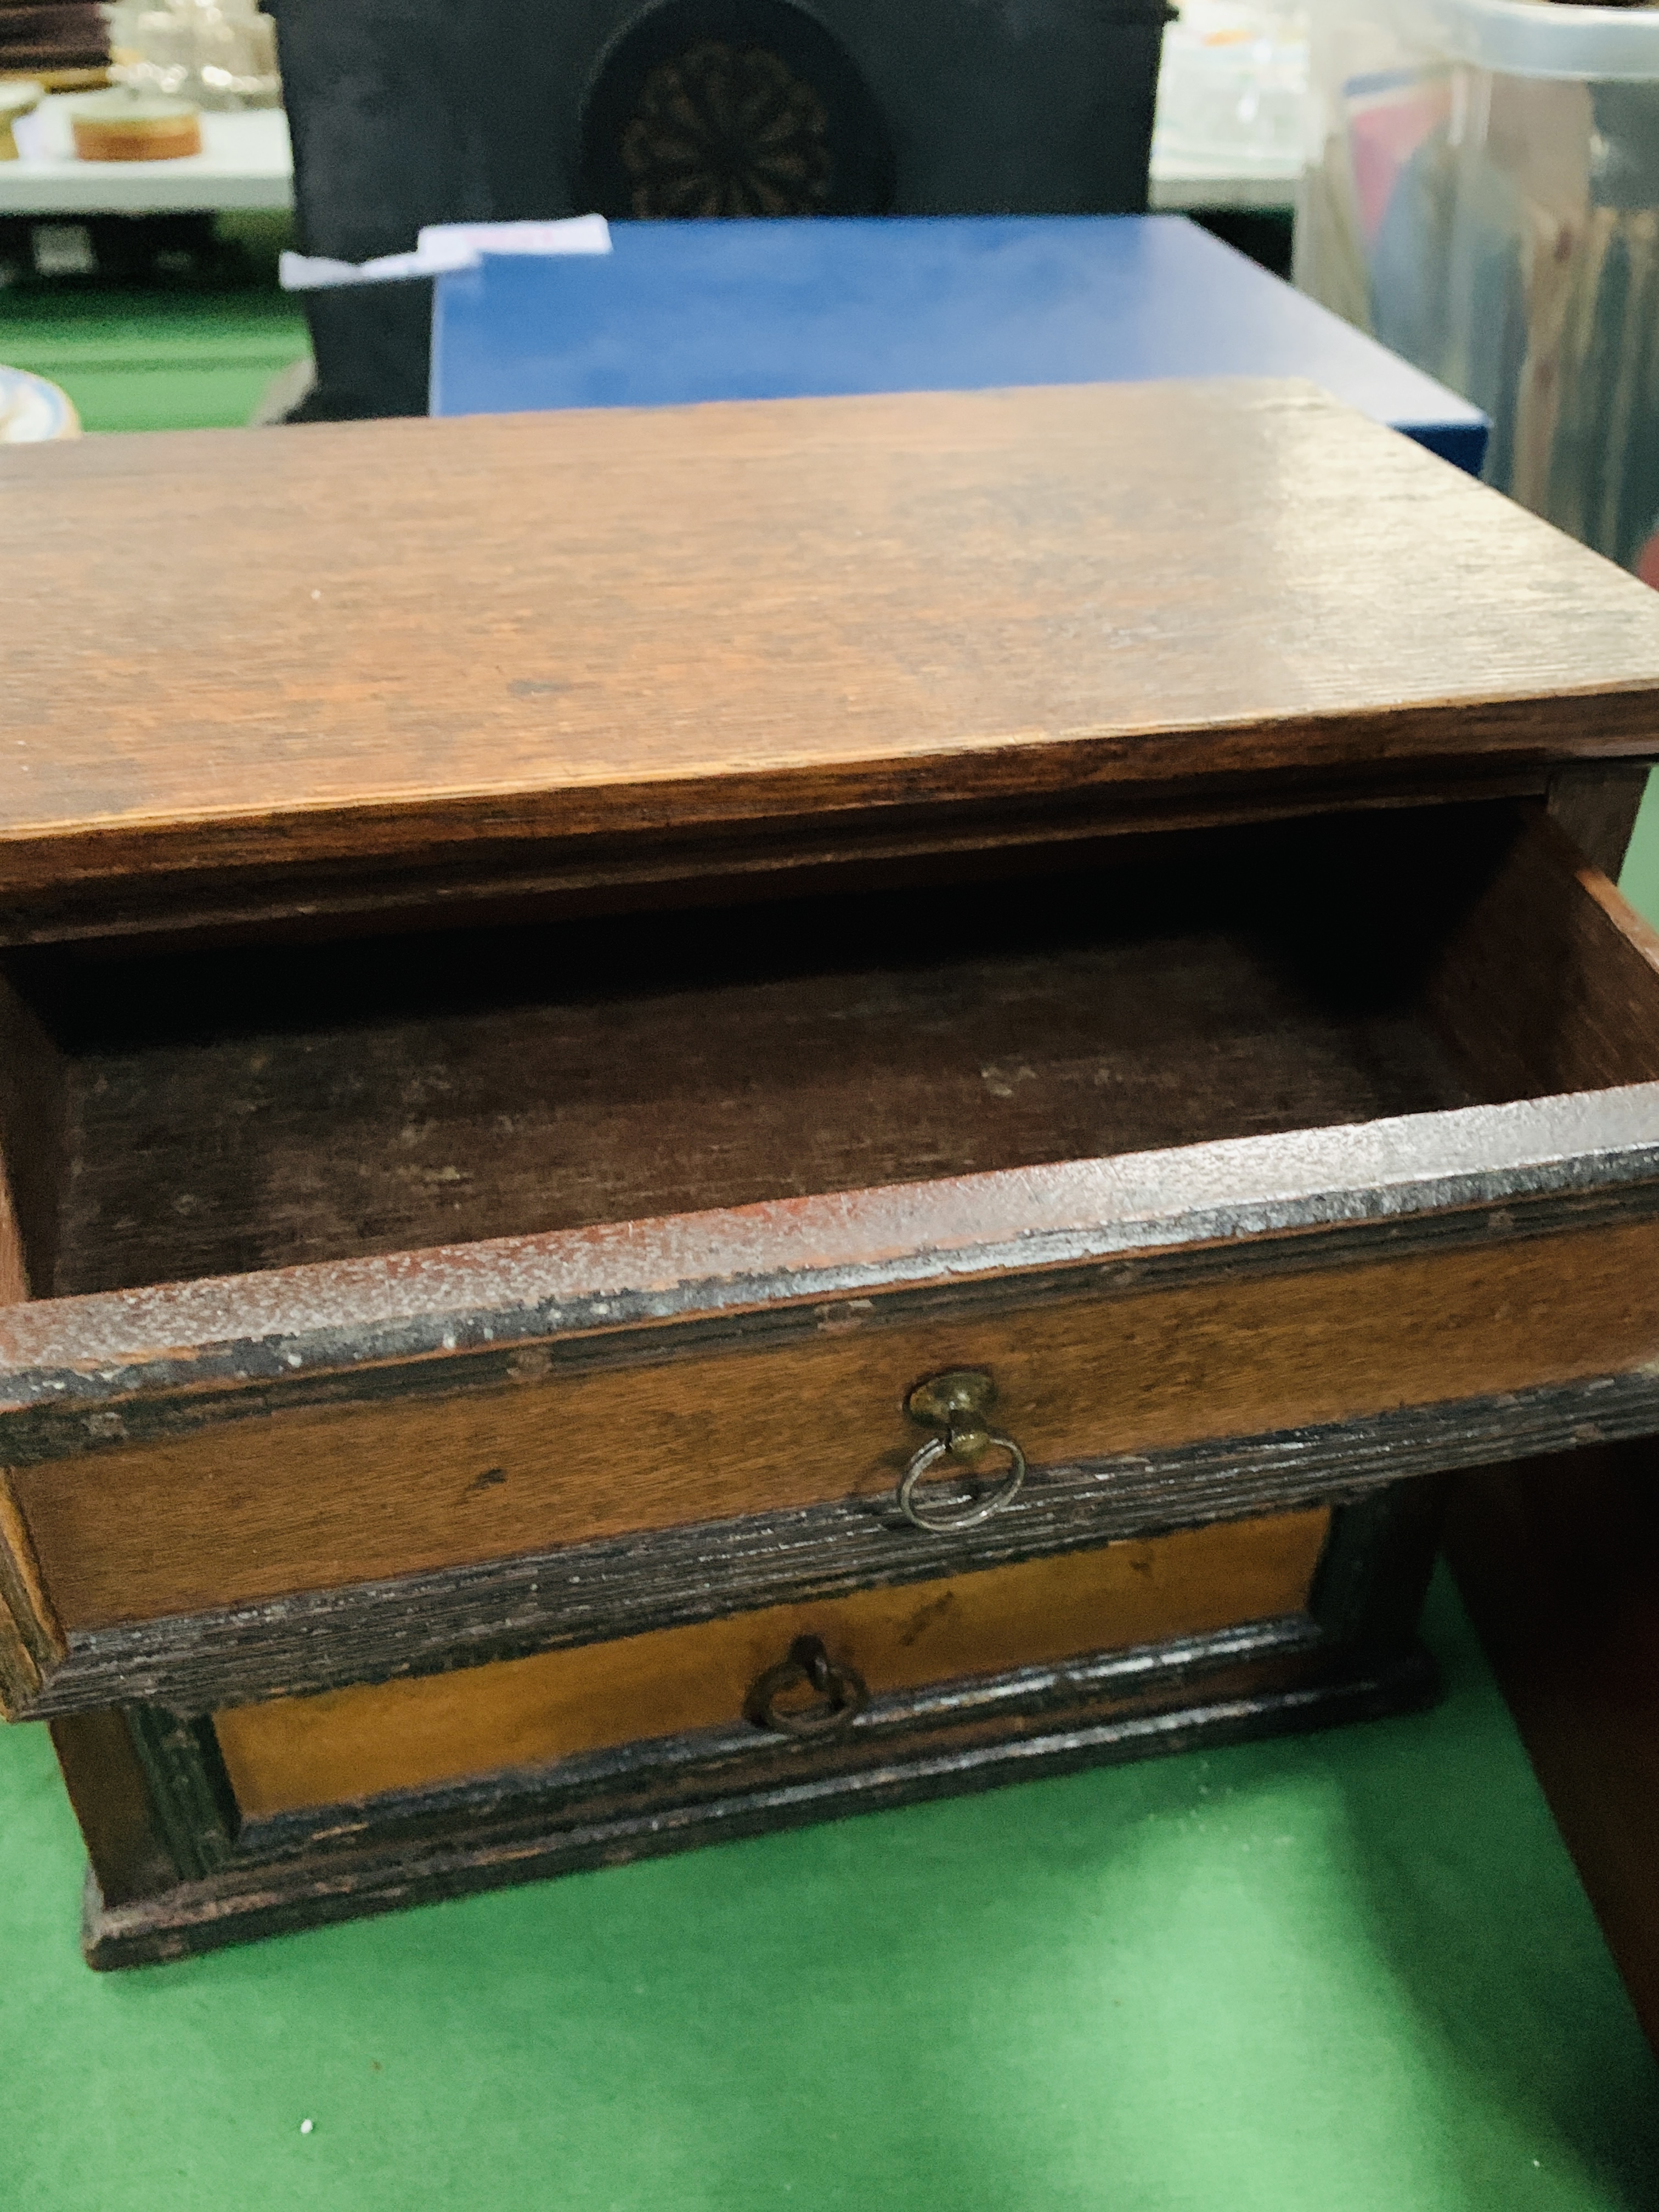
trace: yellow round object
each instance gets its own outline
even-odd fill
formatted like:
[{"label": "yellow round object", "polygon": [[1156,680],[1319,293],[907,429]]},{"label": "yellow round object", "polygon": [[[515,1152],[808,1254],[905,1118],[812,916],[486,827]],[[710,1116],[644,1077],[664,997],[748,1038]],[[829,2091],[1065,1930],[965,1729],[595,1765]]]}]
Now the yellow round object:
[{"label": "yellow round object", "polygon": [[118,87],[70,102],[69,112],[76,155],[86,161],[137,161],[174,159],[199,154],[203,149],[198,112],[188,102],[140,93]]}]

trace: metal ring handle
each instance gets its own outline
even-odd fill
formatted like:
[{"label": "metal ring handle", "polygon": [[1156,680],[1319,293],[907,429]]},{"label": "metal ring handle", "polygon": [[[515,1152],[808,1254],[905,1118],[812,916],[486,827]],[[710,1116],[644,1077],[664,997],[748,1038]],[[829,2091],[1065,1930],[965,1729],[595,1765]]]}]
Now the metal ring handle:
[{"label": "metal ring handle", "polygon": [[908,1462],[896,1494],[898,1509],[914,1526],[932,1533],[951,1533],[973,1528],[991,1518],[1011,1503],[1023,1486],[1027,1471],[1025,1457],[1018,1445],[1005,1433],[984,1431],[983,1446],[1000,1448],[1010,1455],[1010,1471],[992,1493],[962,1508],[930,1510],[918,1505],[914,1496],[918,1484],[942,1457],[959,1455],[949,1435],[933,1437],[921,1445]]},{"label": "metal ring handle", "polygon": [[[797,1638],[786,1658],[757,1678],[744,1700],[744,1716],[752,1724],[799,1738],[822,1738],[842,1733],[867,1705],[870,1692],[861,1676],[851,1666],[832,1661],[821,1639],[813,1634]],[[775,1701],[788,1691],[811,1687],[824,1703],[795,1711],[779,1707]]]}]

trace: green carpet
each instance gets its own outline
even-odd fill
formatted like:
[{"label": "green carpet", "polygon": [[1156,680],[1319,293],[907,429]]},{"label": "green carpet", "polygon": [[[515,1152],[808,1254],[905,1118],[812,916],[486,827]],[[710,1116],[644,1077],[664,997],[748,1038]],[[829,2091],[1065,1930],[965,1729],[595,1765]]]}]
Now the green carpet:
[{"label": "green carpet", "polygon": [[309,337],[302,313],[281,293],[253,290],[203,295],[33,287],[0,295],[0,362],[46,376],[68,392],[88,432],[245,424],[274,374],[309,351]]},{"label": "green carpet", "polygon": [[1648,920],[1659,925],[1659,779],[1650,780],[1620,879],[1620,887],[1626,896]]},{"label": "green carpet", "polygon": [[310,351],[308,330],[297,303],[276,288],[276,256],[292,237],[287,216],[253,212],[220,216],[212,226],[218,240],[215,264],[167,270],[143,283],[82,279],[25,280],[0,292],[0,362],[42,374],[68,392],[89,432],[235,426],[246,423],[274,374]]},{"label": "green carpet", "polygon": [[1430,1715],[1036,1784],[319,1931],[170,1967],[94,1978],[75,1951],[81,1849],[39,1726],[0,1734],[0,2204],[40,2212],[1604,2212],[1659,2202],[1659,2081],[1498,1693],[1443,1581],[1428,1613],[1450,1693]]}]

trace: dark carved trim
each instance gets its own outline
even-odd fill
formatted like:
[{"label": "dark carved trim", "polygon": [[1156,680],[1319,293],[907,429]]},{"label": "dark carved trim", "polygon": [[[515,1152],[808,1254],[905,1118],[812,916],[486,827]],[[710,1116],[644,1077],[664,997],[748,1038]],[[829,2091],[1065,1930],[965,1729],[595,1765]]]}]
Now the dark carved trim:
[{"label": "dark carved trim", "polygon": [[1436,1694],[1436,1670],[1410,1634],[1410,1617],[1433,1550],[1440,1486],[1410,1482],[1336,1514],[1312,1610],[1209,1632],[875,1696],[837,1736],[784,1736],[742,1721],[470,1778],[246,1821],[234,1834],[211,1725],[153,1709],[128,1715],[135,1741],[146,1745],[169,1825],[191,1832],[198,1871],[169,1889],[110,1906],[89,1887],[85,1945],[94,1966],[135,1964],[414,1902],[1100,1763],[1419,1706]]},{"label": "dark carved trim", "polygon": [[911,1583],[1192,1525],[1357,1498],[1404,1479],[1638,1436],[1659,1429],[1659,1372],[1640,1371],[1248,1439],[1226,1438],[1035,1474],[1013,1506],[974,1531],[933,1536],[899,1521],[886,1494],[721,1523],[672,1528],[500,1561],[71,1636],[66,1658],[24,1712],[35,1717],[142,1697],[189,1711],[491,1661],[877,1585]]},{"label": "dark carved trim", "polygon": [[128,1731],[145,1777],[155,1826],[183,1881],[195,1881],[211,1875],[230,1863],[234,1851],[240,1817],[211,1722],[185,1718],[161,1706],[134,1705],[125,1711]]},{"label": "dark carved trim", "polygon": [[64,1656],[68,1644],[46,1595],[27,1527],[19,1510],[5,1470],[0,1468],[0,1717],[15,1717],[29,1704]]},{"label": "dark carved trim", "polygon": [[0,1716],[16,1718],[33,1708],[33,1703],[64,1656],[65,1646],[54,1647],[45,1634],[30,1591],[9,1553],[3,1528],[0,1528]]},{"label": "dark carved trim", "polygon": [[[1053,1297],[1117,1297],[1246,1269],[1304,1273],[1406,1253],[1633,1222],[1659,1214],[1659,1083],[1309,1132],[1218,1141],[1173,1151],[775,1204],[441,1251],[21,1305],[0,1315],[0,1453],[18,1468],[290,1408],[502,1387],[523,1380],[528,1346],[538,1374],[665,1361],[739,1343],[760,1347],[818,1330],[827,1305],[857,1297],[863,1327],[1035,1304]],[[982,1226],[984,1242],[960,1239],[964,1207]],[[320,1306],[330,1320],[301,1325]]]},{"label": "dark carved trim", "polygon": [[1360,1501],[1337,1508],[1310,1598],[1310,1614],[1325,1633],[1341,1641],[1377,1649],[1413,1638],[1433,1564],[1450,1475],[1436,1472],[1395,1484]]}]

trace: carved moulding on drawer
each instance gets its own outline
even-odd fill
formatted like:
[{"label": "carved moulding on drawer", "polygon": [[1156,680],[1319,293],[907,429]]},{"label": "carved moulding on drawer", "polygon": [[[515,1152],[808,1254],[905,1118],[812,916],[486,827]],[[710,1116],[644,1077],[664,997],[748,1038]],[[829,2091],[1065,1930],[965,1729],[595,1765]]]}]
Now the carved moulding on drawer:
[{"label": "carved moulding on drawer", "polygon": [[[925,1662],[897,1650],[899,1682],[876,1692],[844,1733],[826,1740],[771,1735],[732,1717],[642,1741],[607,1741],[540,1763],[489,1765],[506,1711],[529,1718],[534,1737],[568,1724],[546,1710],[538,1673],[528,1695],[483,1679],[392,1686],[459,1715],[360,1765],[387,1692],[371,1689],[222,1715],[226,1757],[212,1725],[155,1707],[128,1708],[125,1724],[142,1740],[155,1826],[167,1827],[176,1869],[130,1879],[131,1847],[89,1879],[85,1935],[88,1959],[100,1967],[161,1960],[278,1931],[792,1825],[1267,1732],[1296,1731],[1420,1705],[1436,1692],[1435,1670],[1411,1633],[1432,1553],[1442,1485],[1413,1481],[1338,1512],[1258,1521],[1243,1532],[1186,1531],[1164,1568],[1170,1622],[1226,1608],[1233,1556],[1247,1563],[1238,1591],[1291,1609],[1159,1640],[930,1680]],[[52,1724],[71,1784],[79,1739],[112,1717],[85,1713]],[[1114,1585],[1110,1561],[1067,1569],[1070,1583]],[[1127,1616],[1108,1603],[1099,1625],[1150,1618],[1139,1595]],[[879,1592],[853,1600],[853,1617],[884,1610]],[[1066,1634],[1028,1605],[1028,1632]],[[746,1634],[741,1615],[714,1625],[719,1641]],[[307,1749],[304,1728],[313,1706],[322,1736]],[[480,1717],[476,1742],[460,1722],[470,1705]],[[1138,1581],[1134,1565],[1115,1571],[1118,1587]],[[386,1775],[408,1771],[410,1786],[386,1788]],[[945,1643],[976,1642],[969,1623]],[[370,1787],[340,1796],[358,1773]]]},{"label": "carved moulding on drawer", "polygon": [[[902,1581],[938,1571],[934,1539],[895,1525],[885,1502],[915,1438],[902,1402],[916,1376],[947,1364],[991,1364],[1035,1468],[1028,1494],[952,1559],[1018,1558],[1127,1532],[1352,1493],[1412,1466],[1466,1465],[1651,1423],[1659,1381],[1659,1085],[1640,1087],[708,1215],[428,1255],[11,1309],[0,1321],[9,1373],[0,1433],[46,1589],[64,1620],[64,1651],[37,1685],[19,1673],[9,1693],[20,1711],[60,1711],[106,1696],[119,1667],[155,1696],[192,1692],[220,1666],[243,1696],[435,1663],[447,1644],[489,1656],[713,1611],[739,1587],[777,1595],[832,1586],[847,1571]],[[714,1443],[665,1489],[648,1429],[629,1481],[601,1480],[653,1391],[683,1407],[691,1389]],[[1205,1387],[1163,1368],[1170,1328],[1190,1344],[1209,1313]],[[440,1517],[414,1483],[453,1419],[462,1442],[438,1467]],[[501,1468],[503,1435],[520,1455],[526,1501],[477,1478]],[[561,1391],[599,1392],[586,1444]],[[1144,1384],[1115,1401],[1135,1322]],[[407,1590],[414,1626],[398,1626],[386,1583]],[[308,1301],[327,1290],[329,1326],[306,1329]],[[868,1389],[872,1363],[892,1367],[889,1403]],[[1135,1448],[1083,1455],[1116,1428]],[[733,1397],[727,1378],[753,1360],[750,1392]],[[384,1536],[392,1571],[363,1575]]]},{"label": "carved moulding on drawer", "polygon": [[1659,1374],[1641,1373],[1484,1401],[1466,1401],[1243,1442],[1232,1439],[1042,1472],[1012,1510],[967,1536],[920,1536],[880,1501],[852,1501],[485,1562],[479,1565],[297,1595],[264,1604],[85,1632],[72,1638],[60,1670],[32,1708],[40,1717],[135,1696],[202,1709],[219,1698],[281,1696],[474,1664],[718,1617],[734,1606],[799,1602],[862,1587],[901,1584],[1180,1527],[1358,1498],[1410,1476],[1649,1433],[1659,1421]]}]

